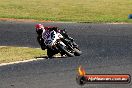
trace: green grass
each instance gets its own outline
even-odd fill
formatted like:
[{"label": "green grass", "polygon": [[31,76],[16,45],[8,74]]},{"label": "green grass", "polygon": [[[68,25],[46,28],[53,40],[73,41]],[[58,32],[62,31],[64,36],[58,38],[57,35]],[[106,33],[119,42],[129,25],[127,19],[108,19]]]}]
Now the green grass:
[{"label": "green grass", "polygon": [[132,1],[130,0],[0,0],[0,18],[9,18],[24,19],[28,19],[43,20],[62,21],[69,21],[88,22],[132,22],[132,20],[129,20],[127,15],[132,13]]},{"label": "green grass", "polygon": [[0,49],[0,63],[5,63],[17,61],[20,61],[32,59],[36,57],[45,56],[46,55],[46,51],[42,51],[41,49],[31,48],[16,47],[5,46],[1,46]]}]

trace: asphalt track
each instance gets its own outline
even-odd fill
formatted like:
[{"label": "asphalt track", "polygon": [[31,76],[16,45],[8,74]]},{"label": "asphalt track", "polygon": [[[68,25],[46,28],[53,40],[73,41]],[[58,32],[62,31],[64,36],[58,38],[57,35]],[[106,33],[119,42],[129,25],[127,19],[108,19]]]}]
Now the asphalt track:
[{"label": "asphalt track", "polygon": [[[82,55],[78,57],[64,58],[56,58],[48,60],[48,59],[25,63],[11,65],[5,66],[0,67],[0,88],[132,88],[132,84],[91,84],[85,85],[82,87],[77,84],[76,81],[77,68],[81,65],[85,68],[87,73],[90,74],[130,74],[132,77],[132,24],[91,24],[71,23],[42,23],[46,26],[52,25],[53,26],[57,26],[60,28],[66,28],[70,36],[72,36],[79,45],[83,53]],[[0,22],[0,45],[3,46],[7,46],[5,45],[11,46],[32,47],[39,47],[39,46],[36,40],[36,34],[34,29],[34,25],[37,23],[31,22],[24,22],[26,23],[20,22]]]}]

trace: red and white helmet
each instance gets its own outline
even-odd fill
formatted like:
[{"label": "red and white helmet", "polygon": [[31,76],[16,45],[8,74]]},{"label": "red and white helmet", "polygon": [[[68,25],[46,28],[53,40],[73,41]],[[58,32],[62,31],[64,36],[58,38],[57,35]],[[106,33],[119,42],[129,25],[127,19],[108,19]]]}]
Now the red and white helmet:
[{"label": "red and white helmet", "polygon": [[42,24],[39,24],[35,25],[36,32],[40,35],[41,35],[44,29],[44,26]]},{"label": "red and white helmet", "polygon": [[35,26],[36,30],[43,29],[44,29],[44,26],[42,24],[38,24],[36,25]]}]

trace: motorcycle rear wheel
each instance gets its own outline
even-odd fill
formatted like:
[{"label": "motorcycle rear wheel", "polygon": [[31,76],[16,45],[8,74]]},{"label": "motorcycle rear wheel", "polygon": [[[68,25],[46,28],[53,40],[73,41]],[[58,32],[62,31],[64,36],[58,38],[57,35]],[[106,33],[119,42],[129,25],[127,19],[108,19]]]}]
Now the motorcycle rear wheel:
[{"label": "motorcycle rear wheel", "polygon": [[52,55],[56,55],[52,52],[54,51],[50,49],[47,49],[47,54],[48,58],[52,58],[54,56]]},{"label": "motorcycle rear wheel", "polygon": [[52,58],[55,54],[59,53],[57,50],[48,48],[47,50],[47,54],[48,58]]}]

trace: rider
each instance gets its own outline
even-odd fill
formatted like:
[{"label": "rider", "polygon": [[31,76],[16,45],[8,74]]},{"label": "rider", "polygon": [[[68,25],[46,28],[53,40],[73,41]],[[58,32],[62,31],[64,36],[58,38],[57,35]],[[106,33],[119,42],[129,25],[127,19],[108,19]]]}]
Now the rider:
[{"label": "rider", "polygon": [[74,46],[78,47],[78,46],[74,41],[74,39],[68,36],[66,31],[65,30],[61,30],[57,28],[59,27],[45,27],[41,24],[37,24],[35,27],[36,31],[38,35],[37,40],[38,41],[40,45],[42,50],[45,50],[46,49],[46,45],[44,43],[44,39],[42,38],[42,34],[46,32],[48,30],[54,30],[60,33],[61,33],[64,38],[64,39],[68,39],[68,40],[72,41]]}]

